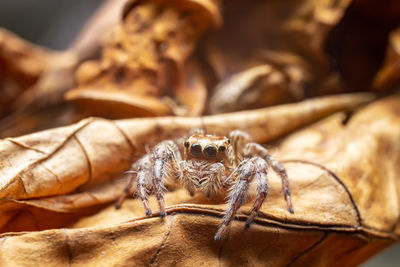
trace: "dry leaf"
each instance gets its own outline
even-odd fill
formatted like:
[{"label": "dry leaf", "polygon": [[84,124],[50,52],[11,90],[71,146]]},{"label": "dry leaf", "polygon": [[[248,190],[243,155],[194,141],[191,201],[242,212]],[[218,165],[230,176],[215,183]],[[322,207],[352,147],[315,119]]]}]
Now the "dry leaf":
[{"label": "dry leaf", "polygon": [[287,91],[289,88],[282,73],[271,66],[267,64],[249,68],[249,69],[234,75],[218,84],[215,89],[215,93],[210,99],[209,108],[209,112],[213,114],[217,113],[230,112],[238,110],[251,109],[273,105],[277,103],[292,102],[298,99],[294,94],[289,94]]},{"label": "dry leaf", "polygon": [[[348,8],[345,14],[338,24],[332,30],[326,44],[326,51],[330,54],[334,61],[336,67],[339,71],[347,89],[353,91],[360,91],[369,90],[375,86],[373,81],[376,74],[381,71],[382,65],[384,62],[386,50],[390,50],[392,45],[389,40],[391,32],[400,26],[400,2],[396,0],[388,0],[381,2],[370,0],[352,0],[351,4]],[[383,91],[391,88],[382,88],[379,90]]]},{"label": "dry leaf", "polygon": [[22,110],[30,109],[28,113],[39,109],[58,104],[63,101],[63,94],[75,85],[75,72],[79,64],[83,61],[94,56],[99,49],[101,43],[110,31],[110,29],[118,23],[118,19],[125,1],[121,0],[105,1],[104,3],[91,18],[77,38],[68,49],[61,52],[46,51],[48,55],[42,55],[42,57],[37,57],[36,61],[41,62],[48,60],[43,63],[45,68],[34,85],[23,95],[19,97],[14,105],[14,111],[19,112]]},{"label": "dry leaf", "polygon": [[75,85],[75,72],[79,63],[94,56],[99,48],[103,38],[109,31],[109,27],[116,25],[125,0],[109,0],[103,4],[84,28],[78,37],[67,50],[58,52],[39,47],[19,38],[11,33],[0,29],[0,73],[1,77],[0,86],[1,99],[0,104],[0,116],[8,115],[0,120],[0,137],[21,135],[41,130],[68,124],[76,120],[70,105],[63,103],[63,94]]},{"label": "dry leaf", "polygon": [[72,104],[64,103],[53,106],[49,106],[43,109],[39,109],[35,111],[31,110],[28,112],[18,113],[13,113],[11,116],[7,117],[0,121],[0,138],[14,137],[38,131],[59,127],[70,124],[74,120],[76,116],[75,112],[75,108]]},{"label": "dry leaf", "polygon": [[98,185],[84,191],[63,195],[24,200],[6,199],[1,200],[1,210],[0,233],[6,232],[29,231],[63,227],[75,221],[79,218],[86,215],[92,214],[100,210],[105,205],[119,197],[126,184],[126,179],[116,179],[104,184]]},{"label": "dry leaf", "polygon": [[[266,142],[310,123],[334,112],[355,107],[371,100],[371,95],[365,94],[327,97],[311,100],[295,104],[251,111],[214,116],[192,118],[184,117],[171,117],[114,121],[99,119],[87,119],[73,125],[36,133],[16,138],[7,138],[0,141],[0,155],[1,161],[0,172],[2,179],[0,190],[1,199],[19,200],[53,196],[70,193],[78,189],[83,190],[108,181],[128,168],[131,162],[144,152],[145,145],[150,146],[162,140],[170,138],[177,138],[184,135],[193,128],[203,128],[210,133],[226,133],[235,129],[241,129],[250,133],[256,142]],[[93,200],[93,205],[99,204]],[[3,225],[8,222],[4,219]],[[16,209],[21,208],[17,204]]]},{"label": "dry leaf", "polygon": [[10,32],[4,29],[0,29],[0,76],[1,74],[0,87],[1,98],[0,105],[0,117],[2,117],[12,110],[12,106],[15,100],[30,87],[35,84],[46,69],[49,62],[54,54],[50,51],[27,42]]},{"label": "dry leaf", "polygon": [[[365,107],[374,97],[369,94],[350,94],[319,98],[293,104],[242,112],[202,117],[164,117],[131,119],[115,121],[90,117],[72,125],[0,141],[0,263],[5,266],[26,265],[145,265],[162,266],[223,265],[324,266],[331,265],[356,266],[400,238],[399,166],[400,160],[400,96],[394,96],[379,100]],[[387,0],[384,4],[369,0],[322,0],[258,1],[251,4],[242,0],[225,1],[213,0],[131,0],[122,8],[123,0],[108,0],[67,52],[57,53],[33,46],[7,32],[0,31],[0,66],[7,66],[0,70],[0,94],[5,105],[0,107],[0,116],[25,105],[57,103],[62,92],[72,87],[75,68],[98,49],[107,27],[117,24],[101,50],[101,59],[85,61],[76,73],[79,85],[65,96],[71,102],[12,120],[15,129],[3,120],[0,124],[1,135],[8,136],[66,124],[92,114],[115,118],[164,116],[168,114],[194,116],[246,109],[297,101],[305,97],[349,91],[366,91],[372,88],[385,93],[398,88],[398,34],[400,7],[397,0]],[[287,212],[279,177],[269,172],[270,194],[250,230],[243,227],[252,207],[256,191],[251,186],[247,201],[233,221],[225,239],[216,243],[213,238],[226,208],[224,192],[209,200],[200,193],[192,197],[176,183],[167,184],[166,203],[168,216],[162,220],[157,213],[145,218],[142,202],[137,199],[127,200],[119,211],[112,204],[121,194],[126,184],[125,170],[138,158],[159,141],[184,136],[194,128],[202,128],[213,134],[225,134],[234,129],[246,130],[258,143],[273,142],[270,151],[288,170],[295,214]],[[158,210],[157,200],[151,196],[150,204],[154,212]],[[72,104],[83,106],[83,112],[74,112]]]},{"label": "dry leaf", "polygon": [[[214,72],[214,80],[209,81],[215,92],[211,98],[210,113],[240,110],[297,101],[307,96],[311,96],[343,92],[349,89],[343,86],[343,82],[338,72],[332,67],[331,60],[325,50],[325,42],[331,29],[339,22],[351,0],[333,1],[259,1],[250,5],[245,1],[237,0],[226,2],[224,9],[224,24],[222,28],[206,36],[197,52],[203,56]],[[259,74],[260,68],[268,69]],[[234,95],[230,94],[234,87]],[[226,97],[221,101],[221,95]]]},{"label": "dry leaf", "polygon": [[390,34],[389,43],[387,51],[384,65],[379,71],[376,75],[373,82],[373,88],[377,91],[388,91],[396,89],[398,83],[400,79],[399,75],[400,63],[400,29],[397,29]]},{"label": "dry leaf", "polygon": [[[248,229],[244,230],[244,222],[251,209],[251,202],[245,205],[232,224],[228,237],[221,242],[214,242],[213,237],[225,208],[225,204],[207,203],[200,194],[192,198],[180,190],[166,194],[166,201],[170,205],[167,210],[168,216],[163,220],[155,215],[147,218],[136,215],[143,209],[139,200],[129,200],[121,211],[115,211],[112,206],[93,216],[83,219],[71,227],[86,227],[74,229],[59,229],[28,233],[6,233],[1,235],[0,255],[5,266],[32,264],[51,265],[61,263],[93,265],[175,266],[212,265],[302,266],[306,265],[321,266],[331,265],[350,266],[358,265],[374,254],[391,244],[399,237],[399,186],[400,124],[399,114],[400,98],[395,96],[374,103],[356,113],[347,124],[343,125],[343,115],[338,114],[301,131],[293,133],[282,142],[277,156],[287,168],[290,179],[295,213],[289,215],[281,194],[279,178],[275,174],[270,175],[271,192],[254,224]],[[123,223],[117,220],[118,214],[125,220],[131,215],[131,221]]]},{"label": "dry leaf", "polygon": [[[218,22],[218,13],[214,14],[217,8],[212,1],[181,1],[133,1],[127,4],[123,14],[123,20],[103,49],[101,61],[88,61],[81,66],[77,73],[78,87],[67,94],[66,99],[75,102],[89,114],[103,116],[109,118],[123,118],[143,116],[157,116],[171,114],[171,107],[162,100],[166,95],[188,110],[186,114],[199,115],[205,103],[205,97],[197,98],[197,102],[193,103],[187,95],[193,95],[192,91],[195,91],[194,96],[205,95],[205,87],[185,82],[184,63],[192,52],[197,40],[205,30]],[[176,94],[176,90],[181,92]]]}]

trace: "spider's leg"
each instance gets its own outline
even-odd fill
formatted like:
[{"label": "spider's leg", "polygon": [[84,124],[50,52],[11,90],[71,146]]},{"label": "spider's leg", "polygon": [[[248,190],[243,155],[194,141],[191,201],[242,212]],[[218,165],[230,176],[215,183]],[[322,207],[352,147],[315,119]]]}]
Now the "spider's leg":
[{"label": "spider's leg", "polygon": [[142,200],[146,214],[147,215],[151,215],[151,210],[148,201],[148,196],[147,192],[151,184],[149,184],[149,180],[152,163],[151,165],[151,160],[152,162],[151,154],[147,154],[141,158],[136,162],[132,166],[131,170],[127,172],[130,176],[129,181],[127,185],[124,190],[123,194],[118,200],[116,204],[116,209],[120,208],[123,202],[129,194],[131,189],[133,186],[134,182],[136,182],[136,192],[139,198]]},{"label": "spider's leg", "polygon": [[194,176],[189,167],[187,162],[185,161],[181,161],[180,163],[179,161],[180,168],[182,171],[181,181],[186,189],[192,197],[195,193],[194,181],[195,182]]},{"label": "spider's leg", "polygon": [[152,186],[149,181],[149,179],[151,176],[152,159],[151,154],[147,154],[146,156],[142,158],[141,165],[139,166],[139,170],[137,175],[136,190],[138,196],[141,200],[143,204],[144,209],[147,216],[150,216],[152,213],[149,203],[148,196],[148,192],[151,188]]},{"label": "spider's leg", "polygon": [[282,181],[282,187],[288,210],[290,213],[294,213],[292,204],[290,191],[288,177],[286,171],[286,170],[281,163],[272,157],[269,153],[267,149],[260,145],[255,143],[248,143],[244,149],[244,153],[242,153],[246,156],[252,156],[256,155],[264,159],[268,164],[280,177]]},{"label": "spider's leg", "polygon": [[118,199],[115,204],[115,208],[118,209],[120,209],[123,203],[130,193],[130,191],[133,186],[134,181],[137,176],[137,172],[135,171],[128,171],[129,176],[128,183],[124,189],[123,193],[122,194]]},{"label": "spider's leg", "polygon": [[[246,144],[250,142],[252,140],[251,139],[250,135],[245,132],[239,130],[235,130],[229,133],[229,137],[231,141],[233,153],[233,159],[234,160],[230,159],[230,161],[234,161],[233,162],[233,166],[237,166],[241,161],[242,157],[241,153]],[[231,158],[232,156],[228,156]]]},{"label": "spider's leg", "polygon": [[191,129],[188,133],[188,137],[189,136],[196,134],[200,134],[203,135],[205,134],[205,130],[202,128],[195,128]]},{"label": "spider's leg", "polygon": [[254,177],[256,172],[256,168],[255,161],[258,158],[250,158],[252,159],[247,159],[241,162],[227,180],[230,181],[234,181],[230,189],[230,193],[228,203],[228,208],[222,220],[222,222],[214,238],[217,241],[224,237],[229,225],[235,216],[238,210],[242,205],[245,201],[250,182],[252,181]]},{"label": "spider's leg", "polygon": [[266,161],[259,158],[258,157],[255,163],[256,165],[256,170],[255,175],[257,183],[257,199],[256,199],[252,210],[246,222],[246,228],[248,228],[258,214],[259,210],[261,206],[268,194],[269,187],[268,185],[267,174],[267,170],[268,166]]},{"label": "spider's leg", "polygon": [[154,149],[153,155],[154,165],[154,172],[152,178],[154,192],[158,201],[161,216],[165,218],[166,214],[164,203],[164,193],[166,190],[164,186],[166,179],[171,178],[178,178],[181,172],[178,164],[178,160],[180,157],[179,151],[176,144],[173,141],[169,140],[161,143],[157,145]]}]

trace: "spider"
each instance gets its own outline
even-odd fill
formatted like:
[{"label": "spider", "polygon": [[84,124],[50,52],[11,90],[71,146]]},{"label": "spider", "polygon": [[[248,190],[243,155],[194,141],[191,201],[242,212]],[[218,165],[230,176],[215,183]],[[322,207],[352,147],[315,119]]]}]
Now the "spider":
[{"label": "spider", "polygon": [[201,132],[195,133],[179,143],[169,139],[156,145],[151,153],[146,154],[132,165],[128,184],[115,206],[118,210],[129,193],[132,187],[136,186],[136,193],[143,203],[144,209],[147,216],[152,214],[148,199],[149,192],[155,194],[158,201],[161,217],[165,217],[166,213],[164,203],[165,181],[170,178],[180,182],[192,196],[197,191],[201,191],[209,198],[221,191],[228,190],[227,209],[217,232],[214,237],[215,241],[219,241],[224,237],[231,222],[246,199],[247,192],[251,183],[255,180],[257,189],[257,196],[252,210],[245,224],[247,229],[252,223],[267,195],[269,189],[267,177],[267,171],[269,166],[281,177],[283,192],[289,213],[294,213],[291,200],[288,177],[285,168],[269,154],[267,149],[257,143],[251,142],[249,134],[238,130],[230,132],[229,137],[205,134]]}]

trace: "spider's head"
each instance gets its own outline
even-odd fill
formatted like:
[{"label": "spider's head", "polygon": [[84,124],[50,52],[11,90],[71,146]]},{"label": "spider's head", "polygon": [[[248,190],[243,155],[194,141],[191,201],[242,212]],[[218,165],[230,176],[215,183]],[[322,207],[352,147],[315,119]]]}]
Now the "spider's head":
[{"label": "spider's head", "polygon": [[225,159],[228,149],[230,146],[230,141],[228,137],[222,136],[208,135],[198,134],[194,134],[185,140],[184,144],[186,152],[189,158],[200,158],[210,160],[215,160],[217,161]]}]

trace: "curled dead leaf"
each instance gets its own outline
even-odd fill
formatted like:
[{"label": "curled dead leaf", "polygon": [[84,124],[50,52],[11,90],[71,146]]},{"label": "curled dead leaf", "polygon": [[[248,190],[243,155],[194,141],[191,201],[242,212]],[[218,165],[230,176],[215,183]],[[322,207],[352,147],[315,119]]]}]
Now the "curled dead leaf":
[{"label": "curled dead leaf", "polygon": [[[372,100],[371,94],[335,96],[271,108],[205,117],[164,117],[114,121],[90,117],[73,125],[0,141],[0,262],[5,266],[70,264],[91,265],[253,265],[296,266],[337,264],[354,267],[400,238],[399,166],[400,156],[400,98],[396,96],[380,100],[362,109],[354,109]],[[380,63],[379,59],[360,55],[383,50],[388,32],[396,26],[398,14],[398,2],[390,0],[385,12],[378,12],[373,1],[346,0],[334,1],[263,1],[249,5],[244,1],[229,1],[223,5],[224,25],[218,32],[209,32],[211,28],[221,26],[220,0],[139,0],[128,2],[123,11],[121,22],[103,48],[101,60],[85,62],[76,74],[79,85],[65,98],[85,108],[87,113],[112,118],[139,116],[188,115],[192,116],[258,107],[298,100],[302,97],[351,90],[367,90]],[[126,182],[121,175],[144,151],[161,140],[180,137],[194,128],[204,128],[208,133],[224,134],[238,128],[249,132],[256,142],[269,142],[281,138],[272,152],[283,163],[289,174],[295,213],[289,215],[282,198],[280,182],[276,175],[270,174],[270,194],[254,224],[245,231],[244,224],[252,208],[253,190],[231,227],[227,237],[218,244],[212,240],[226,207],[223,194],[209,200],[199,194],[192,197],[169,183],[166,198],[168,216],[163,220],[156,214],[145,218],[142,203],[136,199],[130,200],[118,211],[110,204],[120,195]],[[6,61],[12,70],[0,83],[0,90],[9,92],[10,88],[17,88],[6,101],[5,111],[13,101],[19,107],[44,96],[59,98],[59,94],[73,83],[72,74],[78,62],[88,52],[77,43],[75,54],[45,52],[42,59],[36,48],[27,46],[10,35],[16,46],[4,48]],[[398,83],[398,32],[392,32],[385,67],[375,76],[373,87],[381,92],[396,88]],[[354,14],[363,14],[362,21],[382,22],[372,26],[374,39]],[[49,117],[30,115],[29,120],[56,125],[53,114]],[[25,83],[35,83],[34,90],[15,101],[10,99],[24,91]],[[32,51],[10,60],[13,48]],[[307,125],[336,112],[350,109],[353,113],[339,113],[311,126]],[[217,84],[209,106],[205,108],[208,91]],[[364,39],[365,46],[355,51],[351,46]],[[332,68],[328,53],[335,58],[339,70]],[[121,10],[121,1],[115,7],[112,18]],[[151,198],[152,209],[157,211],[157,202]],[[92,36],[98,46],[98,31]],[[68,105],[60,106],[59,110],[68,111]],[[343,38],[349,31],[355,38]],[[348,58],[348,50],[356,56]],[[0,58],[2,52],[0,31]],[[51,57],[48,65],[42,63]],[[344,81],[352,86],[345,88]]]},{"label": "curled dead leaf", "polygon": [[[75,85],[74,75],[77,67],[80,62],[93,56],[99,48],[101,40],[109,30],[110,25],[116,25],[123,5],[125,1],[107,1],[93,16],[73,43],[70,48],[60,52],[37,46],[26,41],[5,30],[0,29],[0,91],[1,95],[0,106],[0,118],[3,117],[0,122],[0,137],[16,136],[68,124],[74,121],[71,106],[63,103],[63,94]],[[60,113],[62,109],[66,110]]]},{"label": "curled dead leaf", "polygon": [[49,50],[34,45],[20,38],[14,34],[4,29],[0,29],[0,74],[1,78],[0,83],[0,91],[1,95],[0,106],[0,117],[2,117],[11,111],[15,100],[28,89],[37,82],[40,77],[46,70],[48,66],[47,65],[54,53]]},{"label": "curled dead leaf", "polygon": [[289,87],[284,77],[281,72],[275,69],[270,65],[259,65],[261,66],[256,66],[234,75],[216,86],[214,95],[212,95],[210,99],[209,110],[211,114],[227,112],[238,110],[253,109],[267,105],[267,106],[285,102],[291,102],[297,99],[294,94],[288,93]]},{"label": "curled dead leaf", "polygon": [[[290,1],[290,3],[279,1],[260,1],[251,5],[244,1],[231,1],[224,6],[224,26],[206,36],[197,52],[204,57],[212,71],[214,76],[209,85],[213,87],[214,93],[211,97],[210,113],[223,112],[259,107],[297,101],[306,96],[311,96],[344,92],[346,88],[338,72],[332,67],[331,60],[325,50],[325,43],[331,29],[339,22],[351,1]],[[266,67],[270,69],[267,73],[259,70]]]},{"label": "curled dead leaf", "polygon": [[374,78],[373,84],[373,88],[377,91],[388,91],[392,90],[396,87],[398,83],[400,78],[398,73],[400,68],[400,29],[397,29],[390,34],[388,48],[386,52],[386,56],[384,65],[379,71]]},{"label": "curled dead leaf", "polygon": [[167,115],[171,113],[170,107],[164,102],[157,98],[144,95],[143,96],[139,95],[132,97],[128,94],[119,90],[108,90],[100,91],[81,89],[79,90],[72,90],[66,94],[66,100],[73,100],[74,104],[84,110],[90,106],[90,110],[87,115],[95,114],[98,116],[114,119],[118,119],[130,117],[149,117]]},{"label": "curled dead leaf", "polygon": [[7,199],[1,199],[1,211],[0,232],[11,232],[40,230],[63,227],[74,222],[81,217],[90,215],[97,212],[107,204],[118,197],[126,184],[126,179],[116,179],[103,184],[94,186],[83,191],[62,195],[23,200]]},{"label": "curled dead leaf", "polygon": [[266,142],[310,123],[334,112],[358,106],[371,100],[372,95],[358,94],[322,98],[289,105],[244,112],[195,118],[181,117],[170,117],[113,121],[101,119],[87,119],[73,125],[40,132],[17,138],[7,138],[0,141],[0,151],[2,184],[0,190],[0,195],[2,199],[19,200],[28,199],[66,194],[106,182],[127,169],[132,161],[143,153],[146,145],[151,146],[164,139],[175,138],[185,135],[190,130],[194,128],[204,128],[207,132],[216,133],[226,133],[235,129],[241,129],[250,133],[256,142]]},{"label": "curled dead leaf", "polygon": [[[125,7],[121,24],[117,27],[103,49],[101,61],[89,61],[82,65],[77,72],[78,87],[66,94],[66,100],[81,103],[80,107],[88,114],[105,116],[109,118],[123,118],[143,116],[168,115],[174,110],[167,102],[163,102],[163,97],[169,97],[188,112],[184,115],[199,115],[205,104],[205,97],[197,98],[196,104],[185,96],[202,96],[206,94],[206,87],[185,82],[185,61],[191,54],[197,41],[207,28],[212,27],[219,23],[218,6],[212,1],[194,1],[182,0],[180,1],[131,1]],[[121,109],[115,108],[121,105]]]},{"label": "curled dead leaf", "polygon": [[[271,192],[254,224],[248,229],[244,230],[244,222],[251,209],[251,203],[246,204],[233,223],[227,238],[221,242],[214,242],[213,237],[225,208],[223,198],[207,202],[202,195],[191,197],[180,189],[166,195],[168,217],[163,220],[156,215],[149,217],[141,217],[142,206],[138,200],[129,200],[120,212],[109,206],[98,214],[82,219],[74,225],[75,229],[59,229],[28,233],[5,233],[0,236],[2,243],[0,254],[5,265],[40,263],[46,265],[62,262],[90,265],[153,265],[158,266],[173,265],[182,266],[195,265],[201,262],[207,265],[233,265],[237,264],[263,266],[270,264],[277,266],[302,266],[310,264],[324,266],[333,263],[348,266],[358,265],[374,254],[393,243],[400,237],[398,187],[400,144],[400,97],[394,96],[374,103],[356,113],[347,124],[343,125],[343,114],[338,114],[293,134],[284,139],[278,150],[277,156],[287,168],[291,183],[295,213],[291,216],[285,209],[285,203],[280,193],[280,180],[273,173],[270,178]],[[42,258],[37,257],[39,252]]]}]

